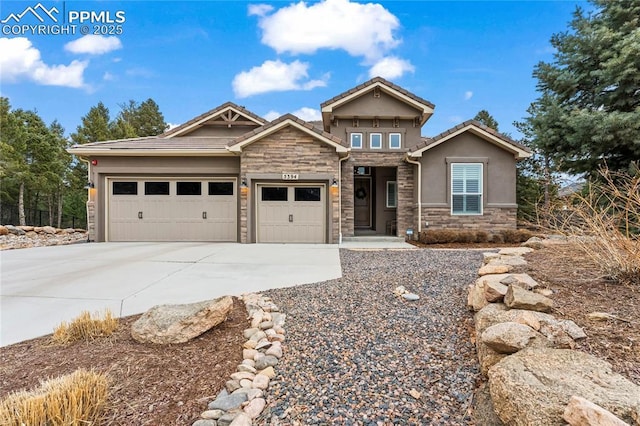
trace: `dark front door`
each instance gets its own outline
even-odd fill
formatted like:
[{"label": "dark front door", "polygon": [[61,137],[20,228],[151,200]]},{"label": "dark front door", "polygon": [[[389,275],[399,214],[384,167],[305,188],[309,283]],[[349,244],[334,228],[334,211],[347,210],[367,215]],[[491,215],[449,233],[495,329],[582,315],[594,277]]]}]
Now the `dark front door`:
[{"label": "dark front door", "polygon": [[371,177],[354,177],[354,224],[355,228],[366,228],[370,229],[372,225],[371,222]]}]

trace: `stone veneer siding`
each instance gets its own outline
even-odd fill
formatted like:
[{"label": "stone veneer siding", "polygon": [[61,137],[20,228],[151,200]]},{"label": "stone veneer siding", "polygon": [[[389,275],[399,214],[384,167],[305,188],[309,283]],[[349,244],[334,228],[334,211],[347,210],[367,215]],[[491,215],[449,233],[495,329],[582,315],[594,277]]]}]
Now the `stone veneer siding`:
[{"label": "stone veneer siding", "polygon": [[88,241],[96,241],[96,222],[95,205],[95,201],[89,201],[86,203],[87,209],[87,221]]},{"label": "stone veneer siding", "polygon": [[397,213],[397,236],[405,237],[407,228],[413,228],[417,233],[415,216],[416,210],[416,203],[414,199],[414,170],[416,166],[404,161],[405,152],[359,152],[352,149],[350,158],[342,163],[342,180],[341,184],[342,196],[342,231],[343,237],[354,236],[354,167],[358,166],[379,167],[397,167],[397,174],[396,178],[398,188]]},{"label": "stone veneer siding", "polygon": [[485,207],[483,211],[483,215],[451,215],[449,207],[422,207],[422,221],[430,223],[428,227],[423,226],[423,230],[434,229],[480,229],[489,232],[494,232],[503,229],[516,229],[517,223],[517,207]]},{"label": "stone veneer siding", "polygon": [[[329,224],[329,243],[337,243],[339,238],[339,206],[337,192],[331,190],[330,186],[333,178],[338,178],[339,156],[336,152],[335,148],[293,127],[286,127],[255,142],[242,149],[240,164],[240,182],[253,174],[259,175],[272,174],[277,179],[283,173],[296,173],[300,175],[299,181],[283,181],[283,184],[293,184],[297,182],[314,181],[326,184],[326,195],[330,201],[328,213],[330,217]],[[248,182],[250,189],[240,194],[240,234],[242,243],[255,241],[255,229],[249,226],[249,220],[255,221],[255,206],[248,201],[254,199],[252,193],[255,189],[255,183],[261,181],[257,180]],[[326,179],[318,180],[318,175],[325,175]]]}]

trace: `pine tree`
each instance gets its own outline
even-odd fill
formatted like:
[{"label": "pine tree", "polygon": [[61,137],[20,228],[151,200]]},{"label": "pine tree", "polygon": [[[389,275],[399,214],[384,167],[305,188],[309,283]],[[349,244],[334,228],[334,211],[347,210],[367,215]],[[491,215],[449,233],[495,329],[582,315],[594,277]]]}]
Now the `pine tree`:
[{"label": "pine tree", "polygon": [[495,130],[498,131],[498,123],[488,111],[483,109],[484,110],[479,111],[473,119],[473,120],[478,121],[486,126]]}]

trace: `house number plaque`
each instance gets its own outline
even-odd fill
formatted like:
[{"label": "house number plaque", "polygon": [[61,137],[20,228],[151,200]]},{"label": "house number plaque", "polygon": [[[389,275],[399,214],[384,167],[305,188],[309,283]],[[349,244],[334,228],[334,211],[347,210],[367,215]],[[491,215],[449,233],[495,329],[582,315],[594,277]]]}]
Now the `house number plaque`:
[{"label": "house number plaque", "polygon": [[290,173],[283,173],[282,176],[282,180],[297,180],[299,179],[299,175],[298,174]]}]

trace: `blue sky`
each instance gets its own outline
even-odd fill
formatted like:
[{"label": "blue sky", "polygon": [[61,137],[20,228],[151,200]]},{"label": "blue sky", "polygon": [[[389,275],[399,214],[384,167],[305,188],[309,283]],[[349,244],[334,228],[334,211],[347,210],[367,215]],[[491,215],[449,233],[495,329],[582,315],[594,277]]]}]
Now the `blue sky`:
[{"label": "blue sky", "polygon": [[[319,119],[320,103],[378,74],[435,104],[435,113],[423,129],[423,134],[432,136],[474,116],[480,109],[486,109],[500,122],[500,130],[519,137],[511,122],[524,118],[528,106],[537,97],[532,73],[535,63],[553,60],[550,35],[566,30],[576,5],[589,9],[588,3],[571,1],[468,1],[385,1],[374,3],[327,0],[319,2],[169,1],[85,2],[42,1],[39,9],[37,1],[1,2],[0,20],[5,20],[0,37],[0,95],[8,97],[13,108],[35,109],[48,122],[58,119],[68,134],[74,132],[82,117],[101,100],[115,117],[120,105],[131,99],[140,102],[153,97],[169,123],[179,124],[230,100],[270,120],[289,111],[306,120]],[[52,26],[75,25],[75,34],[37,34],[18,26],[26,24]],[[43,18],[43,24],[30,12],[17,20],[9,15],[19,15],[30,5]],[[82,30],[112,32],[112,34],[82,36]],[[59,22],[55,23],[42,12],[47,9]],[[88,12],[81,23],[80,12]]]}]

